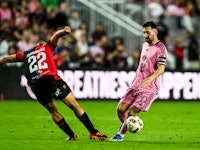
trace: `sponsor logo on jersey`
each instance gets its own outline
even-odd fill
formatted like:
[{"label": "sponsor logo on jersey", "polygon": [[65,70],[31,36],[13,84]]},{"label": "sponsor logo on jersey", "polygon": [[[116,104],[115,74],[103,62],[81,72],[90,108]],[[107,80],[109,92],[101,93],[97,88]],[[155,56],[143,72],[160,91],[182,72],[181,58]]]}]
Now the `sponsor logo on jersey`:
[{"label": "sponsor logo on jersey", "polygon": [[58,88],[57,87],[55,94],[56,98],[57,97],[61,94],[62,94],[61,90]]}]

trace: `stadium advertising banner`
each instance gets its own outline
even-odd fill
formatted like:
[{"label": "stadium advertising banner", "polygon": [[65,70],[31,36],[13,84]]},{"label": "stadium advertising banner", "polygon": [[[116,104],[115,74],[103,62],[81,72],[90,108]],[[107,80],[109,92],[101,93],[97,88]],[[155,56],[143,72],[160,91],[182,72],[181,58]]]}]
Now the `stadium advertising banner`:
[{"label": "stadium advertising banner", "polygon": [[[131,83],[135,75],[135,71],[124,71],[92,70],[62,70],[64,71],[59,70],[59,74],[68,84],[74,93],[77,99],[119,99],[125,92]],[[200,87],[199,89],[200,81],[200,72],[171,72],[167,71],[162,76],[161,89],[157,99],[164,100],[200,100]],[[9,83],[4,80],[7,83],[2,83],[2,79],[0,85],[4,85],[9,89],[0,88],[0,92],[4,94],[4,99],[31,99],[29,98],[35,99],[35,96],[27,85],[27,81],[23,74],[16,72],[15,74],[18,79],[10,81],[18,83],[13,87],[16,89],[11,89],[15,83]],[[0,80],[1,78],[2,75],[0,75]],[[6,86],[9,84],[11,86]],[[6,91],[9,91],[11,91],[7,93]]]}]

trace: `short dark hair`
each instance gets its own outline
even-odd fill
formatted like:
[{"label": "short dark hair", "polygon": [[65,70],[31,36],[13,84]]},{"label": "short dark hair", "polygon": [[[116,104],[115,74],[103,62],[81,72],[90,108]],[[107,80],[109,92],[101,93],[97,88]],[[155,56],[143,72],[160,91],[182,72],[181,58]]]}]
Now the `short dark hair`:
[{"label": "short dark hair", "polygon": [[149,27],[150,26],[152,28],[157,29],[157,28],[156,24],[152,21],[150,21],[143,24],[144,29],[145,27]]},{"label": "short dark hair", "polygon": [[40,46],[44,44],[46,41],[40,40],[36,43],[36,46]]}]

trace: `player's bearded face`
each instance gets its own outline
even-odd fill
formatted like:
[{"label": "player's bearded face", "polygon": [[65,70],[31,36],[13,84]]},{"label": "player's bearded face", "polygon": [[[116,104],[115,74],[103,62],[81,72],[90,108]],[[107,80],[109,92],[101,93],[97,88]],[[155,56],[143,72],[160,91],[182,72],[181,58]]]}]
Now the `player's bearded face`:
[{"label": "player's bearded face", "polygon": [[145,39],[145,41],[149,43],[150,45],[152,43],[154,35],[153,32],[154,31],[150,28],[152,27],[145,27],[147,28],[143,28],[143,35]]}]

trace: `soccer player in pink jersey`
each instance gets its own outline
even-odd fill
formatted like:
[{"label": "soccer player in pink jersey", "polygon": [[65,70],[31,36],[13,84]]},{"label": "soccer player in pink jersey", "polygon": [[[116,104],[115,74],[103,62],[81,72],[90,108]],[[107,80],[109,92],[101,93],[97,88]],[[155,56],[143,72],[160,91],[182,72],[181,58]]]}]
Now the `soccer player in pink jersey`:
[{"label": "soccer player in pink jersey", "polygon": [[126,123],[126,119],[130,116],[137,116],[140,111],[144,112],[148,111],[150,107],[154,100],[155,100],[160,88],[160,76],[164,73],[167,55],[167,51],[166,47],[163,43],[163,42],[159,40],[157,36],[158,33],[155,22],[146,22],[143,26],[143,34],[145,41],[143,44],[140,59],[139,65],[136,71],[136,75],[131,85],[127,90],[125,94],[121,99],[117,107],[117,113],[118,117],[122,124],[118,130],[117,134],[112,138],[111,137],[110,141],[122,141],[126,132],[127,132]]}]

